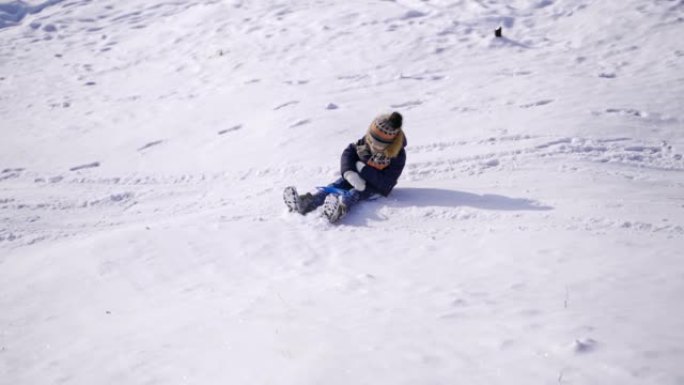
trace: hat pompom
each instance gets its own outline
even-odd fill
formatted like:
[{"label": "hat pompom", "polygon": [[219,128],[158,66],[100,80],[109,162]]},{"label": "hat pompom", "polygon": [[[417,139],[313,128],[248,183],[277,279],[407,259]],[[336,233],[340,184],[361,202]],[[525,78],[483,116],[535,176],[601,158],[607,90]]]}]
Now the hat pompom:
[{"label": "hat pompom", "polygon": [[403,118],[401,114],[397,112],[392,112],[388,119],[389,124],[392,128],[397,129],[402,128]]}]

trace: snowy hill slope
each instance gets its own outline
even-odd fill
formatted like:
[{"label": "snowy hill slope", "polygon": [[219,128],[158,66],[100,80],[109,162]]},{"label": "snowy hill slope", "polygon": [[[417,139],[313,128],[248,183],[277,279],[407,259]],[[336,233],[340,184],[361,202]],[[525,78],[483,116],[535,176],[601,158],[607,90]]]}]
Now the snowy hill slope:
[{"label": "snowy hill slope", "polygon": [[[0,1],[0,384],[68,383],[261,384],[530,384],[683,384],[684,263],[684,152],[683,3],[679,1],[374,1],[52,1]],[[293,184],[303,191],[336,179],[341,150],[363,134],[375,114],[398,109],[405,117],[408,164],[391,197],[359,205],[339,225],[330,226],[315,213],[305,217],[288,214],[280,198],[283,187]],[[503,25],[504,39],[494,39],[492,30]]]}]

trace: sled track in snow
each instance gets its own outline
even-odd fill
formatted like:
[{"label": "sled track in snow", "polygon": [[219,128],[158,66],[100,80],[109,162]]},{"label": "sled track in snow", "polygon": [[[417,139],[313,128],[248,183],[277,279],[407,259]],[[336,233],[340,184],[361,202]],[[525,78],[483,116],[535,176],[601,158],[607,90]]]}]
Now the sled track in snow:
[{"label": "sled track in snow", "polygon": [[[498,169],[512,169],[520,165],[532,165],[537,162],[544,162],[548,159],[560,160],[564,159],[583,160],[594,163],[593,170],[603,170],[601,164],[617,166],[625,166],[620,172],[626,176],[634,175],[641,169],[680,172],[684,171],[684,155],[676,150],[666,141],[651,144],[647,144],[625,137],[597,139],[570,137],[552,139],[522,135],[514,136],[494,137],[483,140],[436,143],[409,147],[408,151],[414,159],[421,159],[407,164],[408,175],[412,180],[420,181],[441,176],[451,177],[460,174],[472,175]],[[450,158],[451,153],[467,153],[470,147],[480,148],[484,144],[489,144],[493,151]],[[430,160],[421,160],[429,156]]]},{"label": "sled track in snow", "polygon": [[[52,175],[44,175],[20,168],[4,169],[0,175],[0,247],[16,247],[30,245],[49,239],[64,238],[127,226],[152,224],[171,216],[190,216],[200,212],[216,212],[216,221],[257,219],[261,217],[271,217],[281,209],[280,188],[290,181],[317,175],[323,180],[336,173],[333,167],[306,168],[291,166],[282,168],[249,169],[236,173],[159,175],[134,174],[115,176],[101,174],[99,168],[89,168]],[[518,167],[541,167],[550,160],[559,161],[563,172],[605,172],[631,179],[638,178],[643,169],[671,172],[684,172],[684,158],[666,142],[647,144],[625,137],[595,139],[583,138],[543,138],[525,134],[449,142],[439,142],[408,147],[410,158],[399,188],[408,185],[419,186],[428,182],[501,171],[508,172]],[[464,221],[473,220],[495,221],[501,214],[484,211],[476,206],[412,209],[407,212],[390,201],[370,216],[379,219],[407,215],[413,219],[428,215],[430,220]],[[626,231],[683,233],[679,224],[658,224],[629,220],[599,218],[587,219],[580,218],[562,226],[566,228],[591,231],[619,227]],[[249,184],[253,188],[245,194],[235,187],[236,182]],[[586,166],[566,168],[563,163],[582,165],[576,160],[587,161]],[[229,207],[235,212],[230,219],[221,215]],[[479,153],[466,154],[469,148],[478,148]],[[492,149],[482,153],[482,145],[487,145]],[[472,199],[461,194],[457,199]],[[561,162],[569,158],[574,162]],[[239,202],[256,202],[247,205]]]}]

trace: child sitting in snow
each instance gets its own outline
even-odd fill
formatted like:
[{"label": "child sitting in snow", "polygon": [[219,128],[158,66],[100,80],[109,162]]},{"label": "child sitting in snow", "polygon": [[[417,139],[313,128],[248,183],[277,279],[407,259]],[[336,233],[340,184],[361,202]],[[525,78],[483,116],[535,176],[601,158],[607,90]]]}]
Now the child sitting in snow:
[{"label": "child sitting in snow", "polygon": [[323,205],[323,214],[332,223],[342,218],[355,203],[372,198],[378,195],[387,196],[391,192],[402,172],[406,161],[405,147],[407,143],[402,129],[403,117],[397,112],[380,115],[373,120],[366,134],[356,142],[349,145],[341,155],[341,178],[313,194],[298,195],[297,190],[292,186],[285,188],[283,195],[285,203],[290,210],[304,215]]}]

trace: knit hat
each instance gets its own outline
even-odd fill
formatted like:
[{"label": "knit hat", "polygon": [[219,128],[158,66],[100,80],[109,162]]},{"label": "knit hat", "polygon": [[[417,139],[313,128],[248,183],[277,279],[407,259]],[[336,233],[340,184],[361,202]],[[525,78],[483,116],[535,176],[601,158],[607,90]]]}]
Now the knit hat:
[{"label": "knit hat", "polygon": [[402,115],[397,112],[393,112],[390,114],[384,114],[380,115],[373,120],[368,131],[369,136],[378,144],[387,146],[393,142],[401,130],[403,119]]}]

